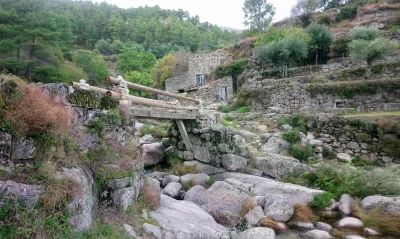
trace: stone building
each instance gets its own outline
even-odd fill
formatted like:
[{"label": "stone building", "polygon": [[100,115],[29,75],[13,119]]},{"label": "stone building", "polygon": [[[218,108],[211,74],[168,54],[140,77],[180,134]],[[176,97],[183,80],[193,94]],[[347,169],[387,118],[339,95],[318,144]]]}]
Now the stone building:
[{"label": "stone building", "polygon": [[165,87],[166,91],[172,92],[176,92],[179,90],[187,90],[194,87],[198,86],[217,80],[212,74],[215,69],[219,66],[227,62],[232,60],[232,57],[227,55],[223,53],[211,53],[207,54],[194,55],[189,58],[189,71],[177,76],[165,80]]}]

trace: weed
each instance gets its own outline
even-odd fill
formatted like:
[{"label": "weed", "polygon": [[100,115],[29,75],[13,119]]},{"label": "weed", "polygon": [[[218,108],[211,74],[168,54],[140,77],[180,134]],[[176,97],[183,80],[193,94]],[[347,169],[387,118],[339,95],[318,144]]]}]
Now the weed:
[{"label": "weed", "polygon": [[281,117],[277,119],[277,124],[279,127],[283,125],[288,124],[288,123],[287,119],[283,116],[281,116]]},{"label": "weed", "polygon": [[325,192],[325,193],[315,196],[313,201],[311,202],[311,206],[319,210],[323,210],[325,208],[330,206],[331,204],[330,200],[335,198],[335,195],[329,192]]},{"label": "weed", "polygon": [[195,165],[192,166],[180,164],[177,164],[173,166],[171,170],[175,174],[179,176],[181,176],[192,173],[198,173],[198,172]]},{"label": "weed", "polygon": [[353,158],[351,162],[351,165],[358,167],[362,167],[371,166],[371,163],[369,163],[366,161],[362,160],[358,157],[354,158]]},{"label": "weed", "polygon": [[232,122],[233,120],[231,116],[229,115],[228,115],[223,118],[225,121]]},{"label": "weed", "polygon": [[292,220],[296,221],[297,222],[313,222],[313,217],[314,219],[313,213],[310,207],[309,207],[305,204],[295,204],[294,207],[294,214]]},{"label": "weed", "polygon": [[231,110],[232,109],[228,106],[218,106],[218,110],[224,113],[229,113]]},{"label": "weed", "polygon": [[208,179],[207,184],[211,186],[212,185],[214,184],[216,180],[216,176],[212,175],[211,177],[210,175],[209,181]]},{"label": "weed", "polygon": [[125,235],[117,230],[114,226],[107,223],[103,221],[97,221],[92,228],[82,234],[82,235],[78,236],[78,239],[104,239],[108,238],[119,239],[125,239],[132,238]]},{"label": "weed", "polygon": [[238,113],[245,113],[249,112],[248,106],[244,106],[242,107],[241,107],[234,112]]},{"label": "weed", "polygon": [[357,141],[362,142],[368,142],[370,139],[370,135],[366,133],[357,133],[356,136]]},{"label": "weed", "polygon": [[300,137],[300,133],[298,131],[294,130],[292,130],[284,132],[282,136],[283,136],[283,140],[284,139],[291,144],[295,144],[299,142],[300,142],[301,138]]},{"label": "weed", "polygon": [[305,162],[309,161],[309,157],[313,157],[313,153],[312,146],[308,144],[308,145],[304,147],[299,144],[295,144],[291,146],[290,151],[292,156],[297,159],[301,162]]},{"label": "weed", "polygon": [[219,122],[226,127],[229,127],[230,126],[230,122],[229,122],[224,119],[220,119]]},{"label": "weed", "polygon": [[159,192],[157,192],[155,188],[154,188],[147,182],[145,182],[141,189],[141,198],[142,198],[144,203],[151,209],[153,209],[157,208],[160,204],[160,196]]},{"label": "weed", "polygon": [[251,198],[247,200],[243,203],[242,208],[240,213],[240,217],[243,218],[247,215],[246,214],[252,210],[257,207],[257,204],[254,199]]},{"label": "weed", "polygon": [[271,228],[275,231],[280,231],[284,230],[278,223],[266,217],[264,217],[259,223],[260,226],[262,227],[266,227]]},{"label": "weed", "polygon": [[89,132],[93,133],[97,133],[97,134],[101,140],[104,136],[106,128],[112,126],[120,126],[123,122],[122,123],[122,118],[119,112],[118,108],[114,109],[112,109],[102,113],[97,117],[91,120],[89,126]]},{"label": "weed", "polygon": [[162,123],[162,125],[154,126],[150,125],[146,125],[141,128],[141,134],[144,135],[150,134],[154,137],[159,139],[164,138],[168,136],[167,130],[170,125],[168,124],[163,125]]}]

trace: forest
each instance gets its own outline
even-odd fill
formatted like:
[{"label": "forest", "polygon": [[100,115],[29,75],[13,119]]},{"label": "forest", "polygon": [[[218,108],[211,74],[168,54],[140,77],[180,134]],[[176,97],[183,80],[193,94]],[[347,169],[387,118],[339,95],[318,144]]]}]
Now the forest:
[{"label": "forest", "polygon": [[72,80],[86,79],[92,84],[99,84],[109,72],[104,62],[108,60],[117,61],[117,73],[124,74],[128,71],[135,71],[129,75],[145,74],[141,78],[149,78],[150,71],[156,63],[156,59],[160,59],[172,52],[182,51],[189,52],[209,52],[237,41],[238,36],[207,22],[200,22],[199,16],[192,16],[185,10],[164,10],[157,6],[125,9],[106,3],[94,3],[90,1],[52,0],[0,0],[0,69],[25,78],[29,82],[68,82]]}]

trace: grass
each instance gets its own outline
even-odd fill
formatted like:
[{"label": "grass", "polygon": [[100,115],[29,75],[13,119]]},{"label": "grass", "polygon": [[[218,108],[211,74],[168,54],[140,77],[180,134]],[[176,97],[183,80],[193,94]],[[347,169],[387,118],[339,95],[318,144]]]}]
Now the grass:
[{"label": "grass", "polygon": [[147,125],[143,126],[140,131],[142,135],[146,135],[149,134],[158,139],[164,138],[168,136],[167,130],[170,126],[170,124],[162,124],[157,126]]},{"label": "grass", "polygon": [[347,118],[375,118],[391,116],[392,117],[400,117],[400,111],[393,111],[391,112],[373,112],[353,114],[345,115],[342,117]]},{"label": "grass", "polygon": [[210,176],[210,178],[207,182],[207,184],[211,186],[212,185],[214,184],[216,180],[216,176],[215,175],[211,175],[213,176]]},{"label": "grass", "polygon": [[264,227],[272,228],[275,231],[282,231],[283,229],[278,223],[266,217],[265,217],[259,222],[259,226]]},{"label": "grass", "polygon": [[298,222],[311,222],[312,224],[314,216],[311,208],[305,204],[295,204],[294,207],[294,214],[292,220]]},{"label": "grass", "polygon": [[111,238],[116,239],[128,239],[132,237],[126,236],[122,233],[114,226],[106,223],[102,221],[97,221],[92,228],[85,232],[81,235],[76,238],[79,239],[107,239]]},{"label": "grass", "polygon": [[365,227],[368,227],[376,230],[385,235],[391,235],[396,236],[400,235],[400,217],[393,216],[383,213],[378,210],[373,210],[369,212],[364,211],[361,206],[359,200],[353,204],[353,215],[363,221]]},{"label": "grass", "polygon": [[325,208],[330,206],[331,205],[330,200],[336,197],[335,196],[335,195],[331,193],[327,192],[324,193],[316,196],[315,196],[313,201],[311,202],[311,206],[316,209],[321,210],[322,210]]},{"label": "grass", "polygon": [[314,156],[312,146],[308,144],[308,145],[304,147],[299,144],[295,144],[291,146],[290,151],[291,155],[295,158],[304,163],[305,162],[309,161],[309,158]]},{"label": "grass", "polygon": [[227,106],[224,106],[220,105],[219,107],[218,105],[218,110],[224,113],[228,113],[232,110],[231,107]]},{"label": "grass", "polygon": [[249,110],[248,106],[244,106],[242,107],[238,108],[240,109],[235,110],[235,113],[245,113],[249,112]]},{"label": "grass", "polygon": [[298,131],[294,130],[289,130],[291,131],[287,131],[282,134],[284,135],[282,135],[284,140],[285,140],[291,144],[295,144],[299,142],[300,142],[301,138],[300,137],[300,133]]}]

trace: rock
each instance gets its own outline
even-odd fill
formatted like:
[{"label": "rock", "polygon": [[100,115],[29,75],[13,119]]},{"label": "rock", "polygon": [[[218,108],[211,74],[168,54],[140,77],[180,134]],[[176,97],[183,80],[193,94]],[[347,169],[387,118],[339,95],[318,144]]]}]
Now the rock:
[{"label": "rock", "polygon": [[236,171],[241,170],[245,168],[247,164],[247,160],[245,158],[232,154],[225,154],[223,155],[222,156],[222,160],[221,160],[223,167],[229,171]]},{"label": "rock", "polygon": [[217,180],[224,180],[228,178],[233,178],[247,184],[251,184],[252,186],[250,193],[255,196],[263,196],[268,197],[271,195],[283,195],[287,200],[293,204],[298,204],[302,203],[307,204],[313,201],[315,196],[324,193],[324,191],[320,190],[311,189],[298,185],[288,183],[284,183],[269,179],[261,177],[239,173],[228,172],[216,175]]},{"label": "rock", "polygon": [[56,172],[56,177],[59,179],[64,179],[73,180],[75,183],[75,190],[80,193],[73,194],[71,199],[67,204],[66,208],[71,215],[68,219],[69,224],[73,227],[76,232],[82,232],[90,228],[92,225],[97,208],[98,204],[98,192],[96,183],[93,174],[90,169],[84,167],[82,168],[70,168],[72,169],[63,168],[61,172]]},{"label": "rock", "polygon": [[309,141],[309,144],[314,147],[317,146],[322,146],[323,145],[323,141],[314,139],[313,139]]},{"label": "rock", "polygon": [[264,196],[254,196],[253,199],[257,204],[259,206],[264,207],[266,202],[266,200]]},{"label": "rock", "polygon": [[352,157],[349,155],[345,153],[338,153],[337,156],[336,156],[339,161],[344,162],[350,162],[352,161]]},{"label": "rock", "polygon": [[11,135],[3,132],[0,132],[0,166],[6,165],[10,163],[11,161],[10,155],[11,151],[11,147],[12,137]]},{"label": "rock", "polygon": [[178,155],[178,148],[175,146],[171,146],[167,148],[164,153],[165,153],[165,155],[169,158],[177,157]]},{"label": "rock", "polygon": [[139,143],[142,144],[151,144],[156,142],[156,141],[151,134],[146,134],[148,135],[145,135],[139,139]]},{"label": "rock", "polygon": [[210,152],[209,154],[209,149],[206,147],[196,145],[192,145],[193,150],[194,158],[201,162],[206,163],[210,163],[211,161]]},{"label": "rock", "polygon": [[218,145],[218,150],[223,154],[231,153],[231,150],[229,149],[229,145],[225,143],[221,143],[219,144]]},{"label": "rock", "polygon": [[194,203],[198,205],[202,205],[205,204],[205,196],[206,190],[203,186],[199,185],[196,185],[191,188],[185,193],[184,200],[193,202]]},{"label": "rock", "polygon": [[240,190],[246,193],[246,194],[250,194],[250,188],[253,186],[250,184],[244,183],[236,179],[231,178],[227,178],[226,180],[225,178],[225,183],[226,182]]},{"label": "rock", "polygon": [[260,150],[264,152],[276,154],[284,153],[288,152],[289,148],[290,148],[290,144],[282,138],[282,134],[280,133],[276,133],[268,139],[267,143],[262,146]]},{"label": "rock", "polygon": [[224,181],[217,181],[207,190],[205,194],[205,198],[206,204],[200,206],[207,212],[218,222],[223,225],[230,225],[233,223],[238,223],[240,219],[240,212],[242,208],[244,202],[250,198],[250,196]]},{"label": "rock", "polygon": [[127,224],[124,224],[123,226],[126,232],[135,239],[136,238],[138,238],[136,233],[133,227]]},{"label": "rock", "polygon": [[288,131],[292,130],[292,127],[290,125],[286,124],[284,126],[283,124],[280,128],[283,130]]},{"label": "rock", "polygon": [[184,165],[189,166],[195,166],[196,170],[200,173],[203,173],[209,175],[226,172],[227,171],[223,168],[216,167],[209,164],[205,164],[198,161],[188,161],[184,162]]},{"label": "rock", "polygon": [[314,225],[312,223],[308,222],[296,222],[295,225],[296,228],[300,230],[312,230],[314,229]]},{"label": "rock", "polygon": [[160,203],[161,195],[161,191],[160,182],[157,180],[148,176],[145,176],[143,181],[143,185],[141,188],[141,192],[143,196],[151,196],[153,205],[151,206],[158,206],[159,201]]},{"label": "rock", "polygon": [[19,200],[23,202],[28,208],[32,208],[35,206],[44,190],[43,186],[37,185],[31,185],[19,183],[9,180],[7,181],[0,181],[0,201],[7,199],[19,201]]},{"label": "rock", "polygon": [[146,223],[144,223],[143,226],[144,231],[148,234],[153,236],[158,239],[162,239],[162,235],[161,230],[160,228],[154,225]]},{"label": "rock", "polygon": [[334,237],[330,235],[327,231],[319,230],[313,229],[315,230],[308,231],[304,233],[301,234],[301,238],[306,239],[334,239]]},{"label": "rock", "polygon": [[340,199],[339,204],[339,208],[340,212],[341,212],[345,215],[350,215],[352,212],[352,208],[354,201],[354,199],[348,194],[343,194]]},{"label": "rock", "polygon": [[249,222],[251,226],[256,226],[261,219],[265,217],[263,210],[259,205],[252,210],[247,213],[244,218]]},{"label": "rock", "polygon": [[356,142],[348,142],[350,143],[346,143],[348,144],[346,145],[348,149],[353,150],[361,148],[360,147],[360,145]]},{"label": "rock", "polygon": [[190,188],[196,185],[208,186],[207,182],[209,181],[210,177],[207,175],[203,173],[198,173],[200,174],[188,174],[180,177],[180,183],[186,188]]},{"label": "rock", "polygon": [[270,197],[266,197],[266,203],[264,207],[264,212],[267,217],[275,221],[284,222],[285,222],[289,221],[291,217],[292,217],[294,212],[294,208],[292,204],[288,201],[287,201],[285,197],[281,195],[271,195]]},{"label": "rock", "polygon": [[274,230],[270,229],[271,228],[260,227],[256,227],[254,228],[248,229],[240,233],[238,239],[275,239],[276,237]]},{"label": "rock", "polygon": [[360,157],[360,159],[367,162],[372,164],[376,162],[378,159],[378,158],[374,153],[371,153],[367,154],[362,154]]},{"label": "rock", "polygon": [[368,236],[377,236],[382,235],[381,233],[371,228],[364,228],[364,234]]},{"label": "rock", "polygon": [[261,138],[263,141],[264,142],[269,141],[267,140],[275,134],[272,133],[264,133],[266,134],[262,134],[261,137]]},{"label": "rock", "polygon": [[376,195],[374,196],[369,196],[365,198],[361,201],[362,208],[368,212],[377,209],[386,214],[388,214],[394,216],[400,216],[400,197],[388,197]]},{"label": "rock", "polygon": [[367,239],[367,238],[357,235],[347,235],[342,238],[344,239]]},{"label": "rock", "polygon": [[240,135],[247,141],[245,142],[250,142],[254,140],[255,137],[256,139],[257,135],[248,131],[244,130],[239,130],[241,131],[236,132]]},{"label": "rock", "polygon": [[167,148],[171,146],[171,139],[169,138],[163,138],[161,141],[165,148]]},{"label": "rock", "polygon": [[158,181],[159,181],[168,176],[172,174],[164,172],[163,172],[154,172],[146,174],[147,177],[150,177],[156,179]]},{"label": "rock", "polygon": [[363,222],[360,220],[356,218],[351,217],[347,217],[342,219],[338,222],[338,226],[340,227],[353,228],[358,228],[363,227]]},{"label": "rock", "polygon": [[33,159],[36,155],[36,149],[34,145],[35,144],[33,140],[25,137],[21,137],[14,142],[13,147],[13,152],[12,156],[13,160],[20,160]]},{"label": "rock", "polygon": [[118,189],[112,192],[111,195],[113,202],[114,205],[117,210],[123,212],[127,210],[129,206],[131,206],[136,200],[135,193],[136,195],[135,188],[133,187],[128,187],[126,188]]},{"label": "rock", "polygon": [[182,189],[182,185],[180,183],[176,182],[171,182],[163,189],[162,193],[173,198],[178,198]]},{"label": "rock", "polygon": [[158,143],[145,144],[141,146],[141,160],[143,160],[144,164],[145,167],[149,166],[153,166],[159,163],[164,160],[164,147],[162,143],[158,142]]},{"label": "rock", "polygon": [[263,177],[263,172],[260,170],[251,168],[249,169],[246,168],[245,171],[246,174],[248,174],[261,177],[262,175]]},{"label": "rock", "polygon": [[330,225],[326,223],[322,222],[317,222],[316,221],[315,226],[316,229],[328,232],[331,232],[333,229],[334,228]]},{"label": "rock", "polygon": [[174,182],[178,182],[180,181],[180,177],[178,176],[173,175],[169,175],[167,176],[163,179],[163,183],[162,184],[164,187],[168,185],[169,183]]},{"label": "rock", "polygon": [[387,156],[382,156],[382,161],[386,163],[389,163],[393,161],[393,159]]},{"label": "rock", "polygon": [[184,160],[185,160],[189,161],[194,160],[194,156],[192,152],[190,151],[185,151],[184,150],[183,155]]},{"label": "rock", "polygon": [[218,239],[220,238],[229,239],[229,233],[228,229],[216,223],[212,216],[211,216],[194,203],[187,201],[179,201],[171,198],[165,195],[161,195],[161,203],[157,210],[151,212],[150,214],[164,230],[164,231],[168,232],[174,236],[173,238],[179,239],[196,238]]},{"label": "rock", "polygon": [[282,178],[290,174],[300,174],[310,170],[310,167],[306,165],[301,163],[296,159],[291,157],[287,157],[275,154],[270,153],[265,157],[257,157],[250,159],[250,165],[252,165],[263,172],[266,175],[273,178]]}]

